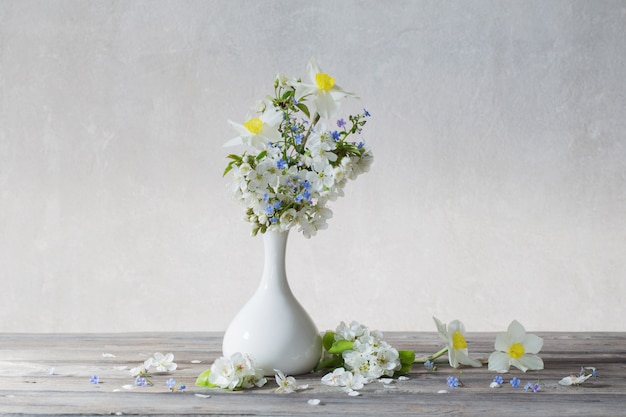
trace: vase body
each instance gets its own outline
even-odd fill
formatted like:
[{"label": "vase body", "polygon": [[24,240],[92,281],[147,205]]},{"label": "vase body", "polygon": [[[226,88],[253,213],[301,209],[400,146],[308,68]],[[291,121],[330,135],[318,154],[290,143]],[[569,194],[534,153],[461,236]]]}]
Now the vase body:
[{"label": "vase body", "polygon": [[223,355],[229,357],[235,352],[247,353],[255,360],[256,366],[262,369],[267,376],[274,375],[274,369],[280,370],[286,375],[297,375],[309,372],[318,364],[322,352],[321,337],[313,321],[291,292],[286,275],[285,258],[288,232],[267,232],[263,234],[264,250],[264,268],[260,284],[255,293],[231,322],[224,336],[223,343]]}]

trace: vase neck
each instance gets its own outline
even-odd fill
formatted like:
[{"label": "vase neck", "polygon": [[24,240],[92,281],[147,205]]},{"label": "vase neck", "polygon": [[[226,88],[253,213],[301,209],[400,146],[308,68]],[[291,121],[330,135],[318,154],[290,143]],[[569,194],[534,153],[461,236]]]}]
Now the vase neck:
[{"label": "vase neck", "polygon": [[263,234],[264,252],[264,268],[261,286],[265,288],[273,287],[277,287],[283,290],[289,290],[289,287],[286,274],[285,260],[288,231],[284,232],[267,231]]}]

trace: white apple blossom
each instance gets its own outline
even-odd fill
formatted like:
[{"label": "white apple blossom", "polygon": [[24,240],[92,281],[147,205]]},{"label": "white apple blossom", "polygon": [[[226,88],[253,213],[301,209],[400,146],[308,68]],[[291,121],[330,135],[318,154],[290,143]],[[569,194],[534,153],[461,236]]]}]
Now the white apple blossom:
[{"label": "white apple blossom", "polygon": [[255,386],[260,387],[266,384],[267,380],[263,375],[263,370],[256,367],[252,358],[248,355],[236,352],[230,358],[220,357],[212,364],[208,378],[208,382],[214,386],[230,390],[251,388]]},{"label": "white apple blossom", "polygon": [[174,356],[171,352],[166,355],[161,354],[163,353],[158,352],[154,354],[153,359],[152,366],[155,366],[158,372],[169,372],[173,371],[177,369],[177,364],[173,362]]}]

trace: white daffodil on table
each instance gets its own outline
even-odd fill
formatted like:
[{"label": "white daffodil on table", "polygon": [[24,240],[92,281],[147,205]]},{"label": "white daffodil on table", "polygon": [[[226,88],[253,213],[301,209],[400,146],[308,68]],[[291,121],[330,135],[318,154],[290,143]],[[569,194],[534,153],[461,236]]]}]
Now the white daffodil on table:
[{"label": "white daffodil on table", "polygon": [[251,146],[260,150],[264,149],[268,142],[279,140],[282,137],[278,129],[283,117],[281,113],[272,108],[266,108],[260,116],[251,118],[242,124],[236,123],[229,120],[228,122],[240,135],[230,140],[223,145],[226,147],[240,145],[244,145]]},{"label": "white daffodil on table", "polygon": [[311,83],[309,84],[300,82],[292,83],[296,90],[295,98],[299,101],[303,97],[311,95],[314,96],[314,104],[317,112],[323,119],[330,119],[336,115],[340,106],[339,100],[348,97],[357,97],[354,93],[347,92],[341,88],[335,83],[335,79],[321,70],[315,58],[311,58],[307,66],[307,72]]},{"label": "white daffodil on table", "polygon": [[471,359],[468,355],[467,343],[465,337],[465,326],[459,320],[455,320],[449,323],[447,327],[440,320],[433,316],[440,338],[447,344],[449,362],[452,367],[457,368],[461,365],[469,365],[475,367],[480,367],[483,365],[478,361]]},{"label": "white daffodil on table", "polygon": [[488,368],[493,371],[500,372],[508,372],[510,366],[514,366],[524,372],[528,370],[540,370],[544,368],[543,362],[537,354],[541,349],[543,345],[543,339],[533,334],[527,334],[524,327],[515,319],[509,326],[506,332],[497,334],[495,342],[495,347],[496,351],[491,354],[488,360]]}]

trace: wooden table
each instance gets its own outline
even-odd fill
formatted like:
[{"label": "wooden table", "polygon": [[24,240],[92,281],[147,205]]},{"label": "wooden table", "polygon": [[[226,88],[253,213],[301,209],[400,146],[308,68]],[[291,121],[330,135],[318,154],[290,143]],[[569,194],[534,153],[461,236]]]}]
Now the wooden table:
[{"label": "wooden table", "polygon": [[[544,338],[544,347],[540,355],[545,361],[545,370],[525,373],[514,370],[504,375],[502,388],[488,388],[495,375],[486,368],[462,368],[463,387],[451,389],[446,384],[447,376],[459,376],[459,371],[449,367],[445,356],[434,373],[417,364],[406,380],[385,385],[378,381],[365,386],[359,397],[350,397],[338,388],[320,384],[321,373],[298,377],[298,383],[310,385],[307,390],[291,394],[276,394],[273,379],[263,388],[237,392],[194,387],[195,378],[220,356],[221,333],[158,333],[154,334],[0,334],[0,415],[251,415],[423,415],[540,416],[562,415],[573,416],[626,416],[626,333],[536,333]],[[135,382],[128,371],[156,352],[174,353],[178,369],[167,375],[152,376],[152,387],[126,389]],[[398,349],[414,349],[419,356],[433,353],[442,347],[436,333],[385,333],[385,339]],[[485,360],[493,350],[494,333],[468,333],[471,356]],[[557,383],[565,375],[578,373],[581,366],[596,366],[599,376],[579,386],[562,386]],[[170,377],[187,387],[184,392],[170,392],[165,384]],[[524,383],[540,381],[542,391],[535,393],[523,391]],[[522,380],[522,387],[513,389],[508,382],[514,375]],[[319,405],[308,405],[309,398],[322,400]],[[98,375],[100,384],[90,383],[92,375]],[[437,393],[447,389],[450,393]]]}]

